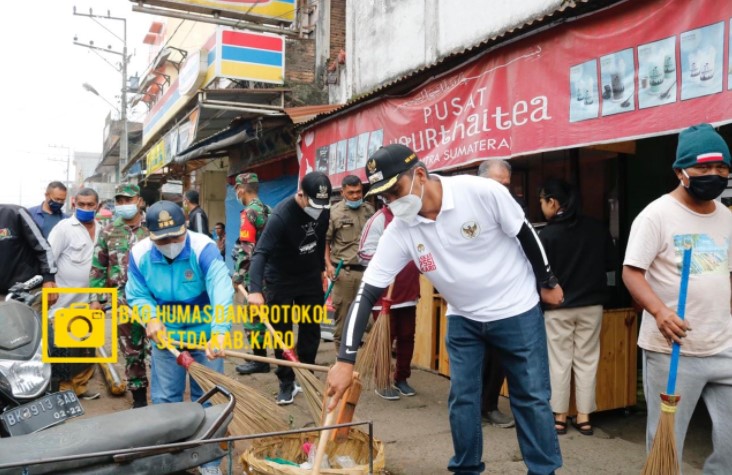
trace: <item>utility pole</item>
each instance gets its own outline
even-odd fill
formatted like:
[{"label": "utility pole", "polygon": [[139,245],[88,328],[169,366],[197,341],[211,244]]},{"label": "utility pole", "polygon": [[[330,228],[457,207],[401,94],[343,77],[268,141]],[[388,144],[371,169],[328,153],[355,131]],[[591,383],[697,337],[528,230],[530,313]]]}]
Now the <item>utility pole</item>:
[{"label": "utility pole", "polygon": [[47,145],[51,148],[62,149],[66,150],[67,154],[65,161],[64,159],[47,158],[48,161],[65,162],[66,164],[66,179],[64,184],[69,188],[72,184],[70,180],[70,167],[71,151],[71,147],[64,145]]},{"label": "utility pole", "polygon": [[[122,124],[123,131],[120,139],[120,154],[118,168],[118,182],[122,182],[121,172],[126,166],[129,158],[128,141],[127,100],[128,84],[127,69],[129,61],[127,46],[127,36],[126,19],[122,17],[112,17],[108,9],[106,16],[94,15],[91,7],[88,14],[77,12],[74,5],[72,13],[76,16],[81,16],[89,18],[96,22],[115,37],[122,42],[122,52],[112,50],[111,46],[104,48],[94,46],[94,42],[90,41],[88,45],[77,42],[77,37],[74,37],[74,44],[80,46],[88,48],[95,51],[100,51],[121,56],[122,60],[119,67],[114,67],[122,74],[122,80],[120,114],[120,120]],[[102,24],[96,19],[107,20],[121,21],[123,25],[123,33],[121,38]]]},{"label": "utility pole", "polygon": [[48,145],[48,147],[58,149],[65,149],[67,153],[66,159],[47,158],[48,161],[62,162],[66,162],[66,179],[64,183],[67,187],[69,191],[67,198],[67,206],[70,202],[71,194],[73,184],[70,180],[70,167],[71,151],[71,147],[64,145]]}]

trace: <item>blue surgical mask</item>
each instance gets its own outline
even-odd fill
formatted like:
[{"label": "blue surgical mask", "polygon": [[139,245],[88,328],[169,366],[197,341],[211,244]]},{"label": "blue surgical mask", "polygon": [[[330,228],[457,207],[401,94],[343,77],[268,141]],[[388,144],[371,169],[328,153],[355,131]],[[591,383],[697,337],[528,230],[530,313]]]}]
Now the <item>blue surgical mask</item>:
[{"label": "blue surgical mask", "polygon": [[96,211],[94,210],[85,210],[77,208],[75,211],[75,215],[78,221],[82,223],[87,223],[92,221],[95,217]]},{"label": "blue surgical mask", "polygon": [[126,220],[132,219],[138,212],[138,204],[127,204],[123,205],[115,205],[115,213],[123,219]]},{"label": "blue surgical mask", "polygon": [[362,205],[363,201],[363,199],[358,199],[360,200],[353,201],[349,200],[345,200],[345,203],[348,208],[353,209],[357,209]]}]

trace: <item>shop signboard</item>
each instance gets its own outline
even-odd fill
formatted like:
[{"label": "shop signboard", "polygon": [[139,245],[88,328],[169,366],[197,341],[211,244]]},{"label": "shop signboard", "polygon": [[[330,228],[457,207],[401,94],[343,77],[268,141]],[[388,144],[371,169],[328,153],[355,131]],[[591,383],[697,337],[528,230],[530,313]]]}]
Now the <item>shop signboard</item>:
[{"label": "shop signboard", "polygon": [[160,139],[148,152],[146,158],[147,162],[146,167],[146,175],[152,174],[163,167],[167,163],[165,159],[165,147],[164,140]]},{"label": "shop signboard", "polygon": [[219,28],[218,33],[216,58],[217,62],[216,71],[216,76],[234,79],[279,84],[284,84],[285,68],[285,42],[284,37],[274,34],[249,32],[224,28]]},{"label": "shop signboard", "polygon": [[302,131],[300,144],[301,174],[317,169],[328,173],[335,184],[349,173],[364,177],[363,168],[368,156],[381,145],[398,142],[412,147],[431,170],[449,169],[490,158],[507,158],[543,152],[675,133],[695,123],[708,122],[717,125],[732,122],[732,69],[730,61],[732,3],[709,0],[655,0],[623,4],[495,49],[448,73],[429,79],[407,96],[385,97],[333,116]]},{"label": "shop signboard", "polygon": [[186,12],[215,14],[222,17],[257,20],[266,23],[290,23],[294,21],[297,8],[294,0],[145,0],[143,3],[155,6]]}]

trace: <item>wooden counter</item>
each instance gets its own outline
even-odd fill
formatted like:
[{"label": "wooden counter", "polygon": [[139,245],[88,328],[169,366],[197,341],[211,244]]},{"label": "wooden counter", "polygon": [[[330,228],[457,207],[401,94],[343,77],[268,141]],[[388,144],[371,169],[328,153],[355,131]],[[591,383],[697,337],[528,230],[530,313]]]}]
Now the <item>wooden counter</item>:
[{"label": "wooden counter", "polygon": [[[637,312],[631,308],[604,310],[600,341],[601,349],[600,362],[598,368],[596,394],[598,411],[629,407],[636,404],[637,390],[637,343],[638,320]],[[448,377],[450,376],[449,361],[445,344],[446,322],[446,303],[435,291],[427,279],[420,276],[420,298],[417,309],[415,348],[412,364],[416,367],[433,370]],[[570,403],[570,415],[576,414],[573,394]],[[507,397],[507,389],[505,383],[501,393]]]}]

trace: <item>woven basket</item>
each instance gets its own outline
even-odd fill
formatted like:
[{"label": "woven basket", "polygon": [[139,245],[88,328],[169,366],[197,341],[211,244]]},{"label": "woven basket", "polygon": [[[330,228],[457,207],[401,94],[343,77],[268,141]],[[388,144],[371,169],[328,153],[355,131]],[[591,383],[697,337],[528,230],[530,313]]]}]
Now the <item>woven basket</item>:
[{"label": "woven basket", "polygon": [[[308,460],[302,449],[303,442],[310,441],[316,444],[320,433],[316,432],[293,434],[256,440],[250,448],[242,455],[241,460],[244,467],[244,473],[254,475],[309,475],[313,470],[266,461],[267,457],[285,459],[299,464]],[[321,475],[355,475],[368,473],[368,435],[359,430],[351,429],[347,441],[339,444],[333,441],[329,441],[326,450],[331,466],[335,466],[335,456],[350,456],[358,466],[350,468],[341,468],[321,469]],[[381,473],[385,466],[384,447],[381,441],[373,438],[374,473]]]}]

